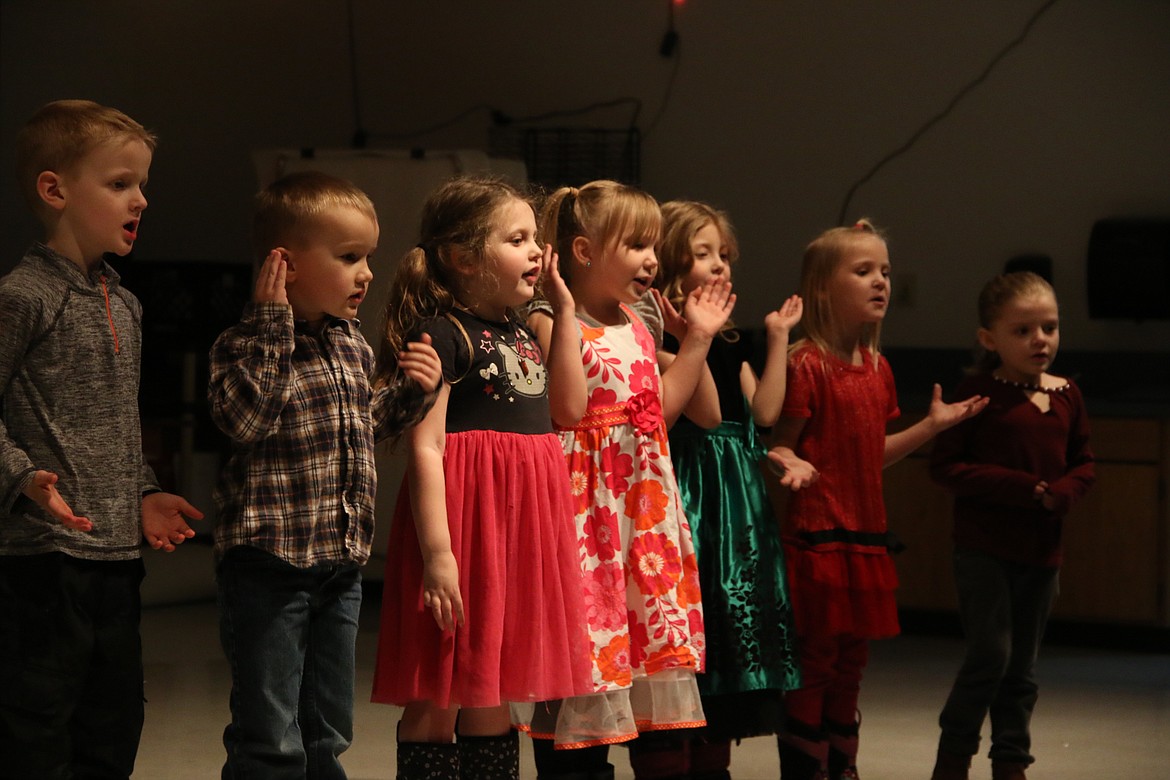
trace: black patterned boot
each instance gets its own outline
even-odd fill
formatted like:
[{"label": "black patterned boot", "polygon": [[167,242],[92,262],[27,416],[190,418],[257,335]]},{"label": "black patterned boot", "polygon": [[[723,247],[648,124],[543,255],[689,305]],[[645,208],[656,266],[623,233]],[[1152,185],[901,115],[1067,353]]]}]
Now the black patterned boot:
[{"label": "black patterned boot", "polygon": [[397,746],[397,780],[460,780],[459,747],[454,743],[399,742]]},{"label": "black patterned boot", "polygon": [[506,734],[493,736],[476,736],[458,735],[457,740],[459,759],[459,777],[463,780],[519,780],[519,752],[518,733],[513,729]]}]

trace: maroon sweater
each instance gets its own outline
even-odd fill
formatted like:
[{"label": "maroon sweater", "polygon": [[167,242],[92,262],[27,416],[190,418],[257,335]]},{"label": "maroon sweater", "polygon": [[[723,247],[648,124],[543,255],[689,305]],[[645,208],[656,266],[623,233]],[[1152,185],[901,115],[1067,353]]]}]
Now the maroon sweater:
[{"label": "maroon sweater", "polygon": [[[954,493],[954,540],[956,548],[978,551],[1011,561],[1046,566],[1060,566],[1062,519],[1094,482],[1094,459],[1088,444],[1089,425],[1082,395],[1071,379],[1065,390],[1050,392],[1051,407],[1048,413],[1041,412],[1020,389],[994,379],[989,373],[964,379],[957,391],[957,399],[979,394],[991,399],[985,411],[937,436],[931,459],[932,479]],[[1034,496],[1034,489],[1039,481],[1046,481],[1057,505],[1047,511]]]}]

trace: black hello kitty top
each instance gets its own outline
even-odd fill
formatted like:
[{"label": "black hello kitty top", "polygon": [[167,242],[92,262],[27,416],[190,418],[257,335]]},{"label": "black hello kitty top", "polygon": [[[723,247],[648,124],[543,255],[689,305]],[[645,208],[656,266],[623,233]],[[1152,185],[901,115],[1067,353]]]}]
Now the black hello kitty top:
[{"label": "black hello kitty top", "polygon": [[475,430],[489,430],[530,434],[543,434],[553,432],[547,393],[547,371],[538,342],[526,326],[517,321],[497,322],[482,319],[467,311],[456,309],[446,316],[426,320],[419,330],[430,334],[433,346],[440,358],[445,379],[450,386],[446,423],[446,433]]}]

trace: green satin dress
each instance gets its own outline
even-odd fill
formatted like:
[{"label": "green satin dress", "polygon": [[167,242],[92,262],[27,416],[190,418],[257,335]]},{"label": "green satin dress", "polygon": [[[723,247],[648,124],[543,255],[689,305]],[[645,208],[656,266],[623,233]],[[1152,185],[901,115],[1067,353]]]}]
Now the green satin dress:
[{"label": "green satin dress", "polygon": [[711,737],[736,739],[778,732],[782,724],[782,692],[799,687],[801,682],[778,524],[767,495],[761,465],[766,454],[739,388],[738,368],[750,346],[716,338],[708,360],[722,399],[724,423],[712,430],[704,430],[682,417],[670,432],[671,455],[685,513],[690,524],[697,557],[707,642],[705,672],[697,677]]}]

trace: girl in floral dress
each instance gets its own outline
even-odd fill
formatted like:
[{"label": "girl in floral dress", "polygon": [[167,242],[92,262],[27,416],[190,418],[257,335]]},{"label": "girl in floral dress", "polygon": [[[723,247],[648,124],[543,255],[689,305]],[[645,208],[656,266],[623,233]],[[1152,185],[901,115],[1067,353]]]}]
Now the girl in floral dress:
[{"label": "girl in floral dress", "polygon": [[[729,282],[720,279],[694,291],[684,306],[686,328],[676,360],[660,376],[654,339],[631,308],[650,288],[659,265],[654,250],[662,226],[658,205],[648,194],[615,182],[601,181],[552,193],[543,210],[542,230],[562,259],[561,272],[571,291],[581,338],[579,349],[561,350],[552,341],[554,319],[538,309],[528,319],[547,354],[550,366],[577,361],[578,373],[564,372],[574,387],[559,388],[551,408],[567,456],[583,578],[585,620],[590,638],[595,694],[537,705],[532,725],[537,768],[542,780],[569,775],[599,779],[613,776],[607,745],[634,739],[639,733],[702,726],[705,721],[694,676],[703,664],[703,621],[695,558],[689,528],[683,514],[670,461],[666,423],[679,417],[706,371],[706,352],[735,305]],[[673,751],[662,754],[639,740],[631,751],[631,764],[639,778],[686,774],[686,756]]]}]

